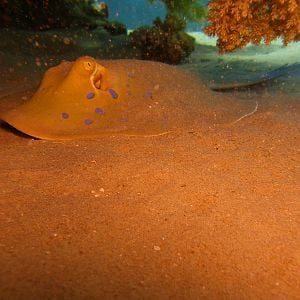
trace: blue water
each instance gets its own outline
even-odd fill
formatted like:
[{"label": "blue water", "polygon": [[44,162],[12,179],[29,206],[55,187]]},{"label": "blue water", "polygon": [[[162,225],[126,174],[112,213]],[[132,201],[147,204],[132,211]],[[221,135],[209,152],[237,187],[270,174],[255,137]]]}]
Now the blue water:
[{"label": "blue water", "polygon": [[116,20],[126,24],[127,28],[131,29],[148,24],[151,24],[154,19],[158,16],[163,17],[165,16],[165,10],[164,5],[160,2],[151,5],[145,0],[109,0],[105,1],[108,5],[109,9],[109,20]]},{"label": "blue water", "polygon": [[[166,11],[164,5],[159,1],[153,4],[149,4],[148,0],[108,0],[104,1],[109,5],[109,20],[116,20],[125,23],[128,29],[133,29],[145,25],[151,24],[154,19],[158,16],[164,18]],[[187,27],[188,31],[200,31],[203,26],[203,23],[199,23],[197,24],[193,23],[189,23]],[[203,0],[202,3],[207,4],[208,0]],[[97,1],[101,3],[101,0]]]}]

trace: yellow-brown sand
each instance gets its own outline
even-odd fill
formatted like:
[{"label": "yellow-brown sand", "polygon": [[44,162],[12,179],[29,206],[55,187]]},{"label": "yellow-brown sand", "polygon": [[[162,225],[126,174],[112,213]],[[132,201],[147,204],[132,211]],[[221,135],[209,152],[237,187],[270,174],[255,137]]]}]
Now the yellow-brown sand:
[{"label": "yellow-brown sand", "polygon": [[[204,93],[196,79],[186,74],[188,81],[178,81],[169,73],[161,73],[161,78],[169,85],[167,98],[180,99],[181,88],[194,86],[188,99],[184,98],[173,108],[183,112],[194,107],[188,119],[180,117],[172,119],[176,128],[173,134],[152,138],[109,136],[99,139],[55,142],[36,140],[19,136],[4,127],[0,128],[0,199],[1,207],[0,256],[1,260],[0,281],[0,294],[3,299],[182,299],[297,299],[300,292],[299,177],[299,151],[300,147],[299,102],[287,96],[231,95]],[[139,67],[142,72],[147,72],[142,62]],[[1,109],[5,109],[7,103],[1,102]]]}]

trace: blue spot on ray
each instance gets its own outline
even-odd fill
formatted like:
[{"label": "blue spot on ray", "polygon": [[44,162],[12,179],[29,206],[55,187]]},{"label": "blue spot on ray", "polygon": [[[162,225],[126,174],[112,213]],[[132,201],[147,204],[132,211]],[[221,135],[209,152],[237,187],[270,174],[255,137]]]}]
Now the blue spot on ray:
[{"label": "blue spot on ray", "polygon": [[95,93],[93,92],[89,92],[86,96],[86,98],[90,100],[94,98],[95,97]]},{"label": "blue spot on ray", "polygon": [[117,99],[119,95],[118,94],[116,91],[110,88],[111,89],[108,89],[109,92],[113,99]]},{"label": "blue spot on ray", "polygon": [[93,123],[93,120],[89,119],[85,119],[84,122],[86,125],[89,125]]},{"label": "blue spot on ray", "polygon": [[63,119],[68,119],[69,118],[69,114],[65,112],[61,112],[63,113],[61,115]]},{"label": "blue spot on ray", "polygon": [[98,114],[104,114],[104,113],[103,109],[102,109],[98,107],[95,108],[95,113]]}]

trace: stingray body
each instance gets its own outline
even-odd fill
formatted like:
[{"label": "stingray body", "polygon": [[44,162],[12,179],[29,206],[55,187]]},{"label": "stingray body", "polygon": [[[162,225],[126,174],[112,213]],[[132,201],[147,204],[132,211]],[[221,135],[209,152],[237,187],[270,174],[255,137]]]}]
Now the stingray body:
[{"label": "stingray body", "polygon": [[[186,121],[188,113],[193,113],[192,105],[186,110],[186,103],[181,103],[181,99],[188,99],[189,91],[184,88],[190,84],[184,84],[183,81],[192,81],[182,72],[173,67],[162,64],[149,62],[143,62],[141,72],[139,62],[129,60],[119,61],[98,61],[90,57],[82,57],[73,62],[64,61],[56,67],[51,68],[46,72],[36,93],[26,102],[2,114],[0,118],[23,133],[38,138],[52,140],[59,140],[83,138],[92,138],[104,135],[122,134],[129,135],[159,135],[168,132],[177,120]],[[178,97],[173,93],[173,97],[168,98],[168,91],[178,89]]]}]

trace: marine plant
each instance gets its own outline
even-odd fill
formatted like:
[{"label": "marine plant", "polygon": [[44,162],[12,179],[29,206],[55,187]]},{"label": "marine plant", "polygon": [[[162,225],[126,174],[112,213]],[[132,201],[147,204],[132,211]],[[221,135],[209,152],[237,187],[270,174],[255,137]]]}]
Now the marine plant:
[{"label": "marine plant", "polygon": [[286,45],[291,42],[300,40],[300,4],[299,0],[210,0],[208,7],[208,18],[209,24],[204,31],[211,36],[217,36],[217,43],[220,53],[228,52],[245,46],[249,43],[257,45],[262,42],[269,44],[277,38],[281,39],[284,45]]},{"label": "marine plant", "polygon": [[[178,64],[184,61],[193,51],[195,47],[195,39],[187,34],[185,31],[186,27],[188,21],[199,21],[203,19],[205,15],[205,9],[199,0],[159,0],[165,4],[167,13],[165,19],[161,20],[159,17],[155,19],[152,26],[144,26],[137,29],[130,34],[131,41],[134,47],[140,50],[143,59],[154,60],[172,64]],[[158,0],[147,0],[152,4]]]},{"label": "marine plant", "polygon": [[185,28],[185,22],[181,20],[175,15],[167,15],[163,22],[158,16],[153,23],[153,26],[143,26],[134,31],[130,35],[130,39],[133,46],[141,51],[141,57],[142,59],[159,61],[171,64],[178,64],[184,61],[192,52],[195,46],[195,39],[187,34],[184,30]]}]

